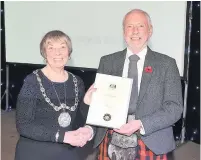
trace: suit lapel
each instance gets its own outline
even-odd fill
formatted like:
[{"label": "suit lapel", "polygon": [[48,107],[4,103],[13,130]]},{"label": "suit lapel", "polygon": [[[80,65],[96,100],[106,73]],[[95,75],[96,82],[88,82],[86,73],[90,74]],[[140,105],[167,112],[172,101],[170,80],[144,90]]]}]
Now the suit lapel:
[{"label": "suit lapel", "polygon": [[121,77],[123,72],[124,64],[127,50],[125,48],[119,55],[119,56],[116,60],[114,64],[113,62],[113,71],[114,69],[113,75],[118,76],[120,76]]},{"label": "suit lapel", "polygon": [[[140,90],[138,98],[138,106],[139,106],[145,94],[150,81],[153,73],[154,72],[154,68],[155,64],[154,55],[153,51],[149,48],[148,49],[145,59],[143,70],[141,82],[140,86]],[[125,49],[119,54],[119,58],[116,59],[115,63],[113,63],[113,74],[111,75],[119,76],[121,77],[123,72],[124,64],[126,56],[126,54],[127,50]],[[152,68],[152,72],[146,72],[145,69],[146,67],[150,67]]]},{"label": "suit lapel", "polygon": [[[148,48],[147,54],[146,55],[143,69],[141,82],[140,86],[140,90],[138,98],[138,104],[137,102],[138,106],[139,106],[143,98],[145,93],[146,93],[147,88],[149,84],[154,71],[154,64],[155,64],[153,51],[150,51],[152,50]],[[150,72],[146,70],[148,66],[150,69],[151,67],[152,72],[151,70]]]}]

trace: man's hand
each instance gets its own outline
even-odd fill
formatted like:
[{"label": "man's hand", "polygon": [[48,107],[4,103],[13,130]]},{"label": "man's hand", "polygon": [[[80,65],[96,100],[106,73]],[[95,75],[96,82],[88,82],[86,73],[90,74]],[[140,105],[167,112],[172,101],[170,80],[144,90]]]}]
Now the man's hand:
[{"label": "man's hand", "polygon": [[92,95],[96,90],[96,88],[94,88],[94,85],[91,85],[91,86],[86,93],[84,97],[84,103],[88,105],[92,104],[91,103]]},{"label": "man's hand", "polygon": [[136,132],[137,131],[142,127],[141,125],[141,121],[139,120],[132,120],[130,121],[126,124],[122,125],[120,129],[114,129],[115,132],[129,136]]}]

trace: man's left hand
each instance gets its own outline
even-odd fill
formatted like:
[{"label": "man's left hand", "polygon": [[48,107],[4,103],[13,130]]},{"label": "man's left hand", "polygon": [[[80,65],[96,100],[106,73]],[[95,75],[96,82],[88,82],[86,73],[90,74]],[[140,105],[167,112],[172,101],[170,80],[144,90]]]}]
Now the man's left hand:
[{"label": "man's left hand", "polygon": [[129,136],[136,132],[137,131],[142,127],[141,125],[141,121],[139,120],[132,120],[130,121],[126,124],[122,125],[120,129],[114,129],[115,132]]}]

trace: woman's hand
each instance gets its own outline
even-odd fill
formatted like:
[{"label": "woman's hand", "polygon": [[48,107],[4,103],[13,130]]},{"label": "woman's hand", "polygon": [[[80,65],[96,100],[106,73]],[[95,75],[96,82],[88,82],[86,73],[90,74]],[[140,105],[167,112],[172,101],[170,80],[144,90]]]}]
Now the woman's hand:
[{"label": "woman's hand", "polygon": [[86,138],[80,135],[80,134],[79,130],[74,130],[76,131],[71,131],[65,132],[64,138],[63,142],[69,144],[73,146],[79,147],[83,147],[87,142]]},{"label": "woman's hand", "polygon": [[92,85],[91,86],[86,93],[84,97],[84,103],[88,105],[92,104],[91,103],[92,98],[92,94],[96,91],[96,88],[94,88],[94,84]]},{"label": "woman's hand", "polygon": [[63,142],[69,144],[73,146],[82,147],[90,140],[93,134],[93,130],[92,132],[91,128],[87,127],[80,127],[80,128],[74,131],[71,131],[65,132],[64,138]]},{"label": "woman's hand", "polygon": [[90,141],[93,137],[93,130],[90,126],[87,125],[83,127],[80,127],[78,130],[80,134],[80,136],[82,136],[86,141]]}]

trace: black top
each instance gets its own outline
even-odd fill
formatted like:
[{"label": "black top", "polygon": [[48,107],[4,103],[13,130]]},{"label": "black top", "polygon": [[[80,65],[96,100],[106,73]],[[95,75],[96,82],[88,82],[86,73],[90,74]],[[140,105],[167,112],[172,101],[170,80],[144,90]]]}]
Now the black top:
[{"label": "black top", "polygon": [[[32,73],[26,77],[22,88],[19,94],[17,103],[16,114],[16,126],[20,136],[16,149],[16,160],[37,160],[44,160],[46,159],[51,160],[60,159],[62,160],[79,159],[76,154],[75,147],[63,143],[64,133],[75,129],[75,117],[77,113],[78,107],[81,106],[85,90],[83,82],[78,76],[76,76],[78,83],[78,93],[79,101],[77,109],[74,111],[65,110],[71,115],[71,124],[67,127],[64,128],[59,126],[58,122],[58,118],[60,114],[64,110],[55,111],[51,105],[46,102],[40,90],[40,86],[38,82],[34,73]],[[38,70],[38,73],[42,81],[43,86],[47,95],[51,102],[57,106],[60,106],[60,104],[54,89],[55,88],[61,103],[65,103],[65,89],[66,91],[66,104],[69,106],[73,106],[75,102],[75,88],[73,80],[73,77],[70,73],[68,80],[62,83],[58,82],[52,82],[45,76],[41,70]],[[58,130],[60,130],[59,138],[57,143],[55,136]],[[81,124],[80,122],[77,123]]]}]

